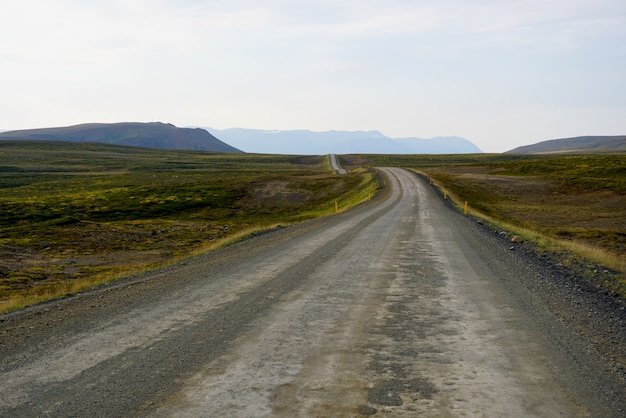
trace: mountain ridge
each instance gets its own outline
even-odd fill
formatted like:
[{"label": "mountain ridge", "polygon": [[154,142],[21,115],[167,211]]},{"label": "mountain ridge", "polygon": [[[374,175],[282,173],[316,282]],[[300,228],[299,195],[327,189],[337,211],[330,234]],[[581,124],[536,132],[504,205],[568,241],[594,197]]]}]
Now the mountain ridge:
[{"label": "mountain ridge", "polygon": [[391,138],[376,130],[364,131],[343,131],[335,130],[323,131],[297,130],[264,130],[240,128],[218,129],[207,127],[205,129],[217,137],[246,152],[255,153],[284,154],[300,154],[319,155],[332,153],[337,154],[447,154],[482,153],[480,149],[469,140],[458,137],[437,137],[429,139],[424,139],[415,137],[401,138]]},{"label": "mountain ridge", "polygon": [[548,140],[529,145],[521,146],[505,152],[505,154],[531,154],[554,153],[571,153],[594,152],[626,152],[626,134],[619,136],[581,136]]},{"label": "mountain ridge", "polygon": [[159,122],[122,122],[118,123],[90,123],[61,127],[31,129],[0,132],[0,139],[35,140],[48,140],[72,142],[91,142],[162,149],[197,150],[217,152],[244,152],[268,154],[317,155],[332,154],[442,154],[483,153],[480,149],[469,140],[458,137],[438,137],[427,139],[414,137],[400,138],[391,138],[376,130],[364,131],[349,131],[331,130],[327,131],[293,130],[263,130],[239,128],[232,128],[223,130],[201,127],[190,127],[180,128],[173,125]]},{"label": "mountain ridge", "polygon": [[61,127],[43,128],[9,131],[0,133],[0,139],[27,140],[42,140],[76,142],[90,142],[141,147],[182,150],[193,150],[217,152],[241,152],[240,150],[222,141],[203,129],[180,128],[173,125],[160,122],[122,122],[118,123],[90,123]]}]

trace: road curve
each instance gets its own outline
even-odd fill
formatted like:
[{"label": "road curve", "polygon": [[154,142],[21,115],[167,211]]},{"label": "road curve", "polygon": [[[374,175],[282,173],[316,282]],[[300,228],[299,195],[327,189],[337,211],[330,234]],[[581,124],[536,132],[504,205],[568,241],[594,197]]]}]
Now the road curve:
[{"label": "road curve", "polygon": [[266,234],[178,265],[72,297],[0,317],[0,416],[50,416],[265,417],[426,416],[535,417],[624,416],[623,384],[567,326],[524,286],[524,279],[537,272],[499,242],[491,240],[467,219],[444,207],[430,187],[409,171],[388,168],[379,170],[386,177],[387,195],[347,213]]}]

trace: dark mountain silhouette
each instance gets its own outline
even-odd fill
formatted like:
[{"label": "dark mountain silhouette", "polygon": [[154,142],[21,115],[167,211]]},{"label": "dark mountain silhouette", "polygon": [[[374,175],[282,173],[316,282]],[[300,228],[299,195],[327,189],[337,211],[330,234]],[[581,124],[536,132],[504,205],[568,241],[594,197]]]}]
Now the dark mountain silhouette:
[{"label": "dark mountain silhouette", "polygon": [[221,130],[206,128],[214,135],[246,152],[257,153],[306,155],[339,154],[359,153],[364,154],[442,154],[481,153],[481,150],[468,140],[457,137],[438,137],[430,139],[410,138],[390,138],[377,131],[335,131],[317,132],[305,130],[275,131],[236,128]]},{"label": "dark mountain silhouette", "polygon": [[186,150],[197,150],[217,152],[241,152],[241,151],[219,140],[204,129],[179,128],[173,125],[158,122],[144,123],[129,122],[106,124],[94,123],[63,127],[11,131],[0,133],[0,139],[47,140],[74,142],[90,142],[132,146],[152,148]]},{"label": "dark mountain silhouette", "polygon": [[552,153],[597,152],[626,152],[626,136],[579,136],[581,137],[566,138],[543,141],[532,145],[522,146],[506,152],[509,154],[531,154]]}]

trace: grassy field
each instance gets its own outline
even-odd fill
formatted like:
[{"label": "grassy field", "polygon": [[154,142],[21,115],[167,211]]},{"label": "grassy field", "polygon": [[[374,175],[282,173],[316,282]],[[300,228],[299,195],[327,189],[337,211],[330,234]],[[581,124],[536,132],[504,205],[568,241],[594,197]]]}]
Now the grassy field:
[{"label": "grassy field", "polygon": [[[467,200],[471,214],[510,230],[548,250],[562,255],[564,262],[588,260],[611,269],[611,274],[598,274],[604,285],[626,296],[626,155],[596,155],[592,156],[479,154],[473,155],[362,155],[340,156],[341,165],[352,170],[346,177],[332,173],[326,157],[225,154],[185,151],[170,151],[92,144],[9,141],[0,141],[0,311],[15,309],[48,298],[53,298],[163,265],[225,245],[259,231],[335,213],[335,201],[341,211],[369,198],[379,187],[371,166],[396,166],[410,168],[432,179],[436,186],[461,205]],[[596,264],[590,264],[589,275],[597,274]]]},{"label": "grassy field", "polygon": [[588,260],[610,269],[613,273],[608,273],[589,263],[588,274],[595,275],[606,286],[626,296],[626,154],[572,155],[528,155],[482,154],[478,155],[391,156],[349,156],[344,163],[346,167],[363,165],[382,166],[400,166],[413,169],[431,178],[438,187],[462,206],[467,200],[471,214],[513,231],[527,239],[537,242],[541,248],[556,252],[563,256],[563,262],[580,264]]},{"label": "grassy field", "polygon": [[361,169],[343,177],[332,173],[326,157],[282,156],[171,151],[93,144],[9,141],[0,141],[0,311],[15,309],[40,300],[78,291],[103,282],[174,262],[188,256],[208,251],[258,231],[335,213],[335,201],[341,211],[366,199],[378,189],[378,183],[372,171]]}]

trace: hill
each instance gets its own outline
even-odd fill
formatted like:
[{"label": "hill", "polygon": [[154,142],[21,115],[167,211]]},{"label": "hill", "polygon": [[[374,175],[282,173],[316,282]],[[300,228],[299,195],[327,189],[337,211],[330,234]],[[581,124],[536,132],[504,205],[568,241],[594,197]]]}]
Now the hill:
[{"label": "hill", "polygon": [[543,141],[535,144],[516,148],[505,153],[510,154],[531,154],[554,153],[592,152],[626,152],[626,136],[579,136],[581,137],[566,138]]},{"label": "hill", "polygon": [[377,131],[333,131],[317,132],[306,130],[275,131],[236,128],[221,130],[210,128],[206,128],[209,132],[243,151],[253,153],[306,155],[339,154],[460,154],[481,153],[480,149],[467,139],[456,137],[438,137],[430,139],[413,138],[390,138]]},{"label": "hill", "polygon": [[0,139],[27,140],[46,140],[76,142],[90,142],[164,149],[191,150],[197,150],[217,152],[241,152],[241,151],[223,142],[203,129],[179,128],[171,124],[166,124],[158,122],[146,123],[128,122],[124,123],[101,124],[97,123],[85,124],[63,127],[11,131],[0,133]]}]

